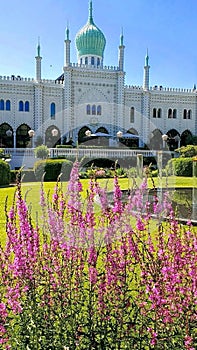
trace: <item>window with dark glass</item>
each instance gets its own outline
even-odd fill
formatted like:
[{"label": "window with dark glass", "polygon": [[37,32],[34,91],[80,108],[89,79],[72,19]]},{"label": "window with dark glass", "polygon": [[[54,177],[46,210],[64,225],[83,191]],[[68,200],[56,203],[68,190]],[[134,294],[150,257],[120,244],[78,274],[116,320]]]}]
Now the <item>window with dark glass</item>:
[{"label": "window with dark glass", "polygon": [[29,101],[26,101],[25,104],[25,111],[28,112],[29,112]]},{"label": "window with dark glass", "polygon": [[162,112],[161,108],[159,108],[157,112],[157,117],[160,118],[161,118]]},{"label": "window with dark glass", "polygon": [[51,103],[50,112],[51,119],[55,119],[55,103]]},{"label": "window with dark glass", "polygon": [[24,109],[24,105],[23,101],[19,101],[19,111],[23,111]]},{"label": "window with dark glass", "polygon": [[97,58],[97,66],[100,66],[100,58]]},{"label": "window with dark glass", "polygon": [[156,118],[157,114],[157,112],[156,108],[153,108],[153,118]]},{"label": "window with dark glass", "polygon": [[190,110],[188,110],[188,119],[191,119],[192,117],[192,111]]},{"label": "window with dark glass", "polygon": [[173,119],[176,119],[177,117],[177,110],[175,108],[173,111]]},{"label": "window with dark glass", "polygon": [[130,123],[134,123],[134,117],[135,111],[134,107],[131,107],[130,112]]},{"label": "window with dark glass", "polygon": [[96,115],[96,106],[94,104],[92,107],[92,115]]},{"label": "window with dark glass", "polygon": [[91,57],[91,65],[94,65],[95,63],[94,57]]},{"label": "window with dark glass", "polygon": [[0,110],[4,110],[4,100],[2,98],[0,101]]},{"label": "window with dark glass", "polygon": [[187,119],[187,111],[188,110],[184,109],[183,114],[183,119]]},{"label": "window with dark glass", "polygon": [[97,107],[97,115],[101,115],[101,106],[99,104]]},{"label": "window with dark glass", "polygon": [[88,57],[85,57],[85,65],[88,65]]},{"label": "window with dark glass", "polygon": [[91,113],[91,108],[89,104],[88,104],[86,108],[87,115],[90,115]]},{"label": "window with dark glass", "polygon": [[11,110],[11,105],[10,100],[6,100],[6,110],[9,111]]},{"label": "window with dark glass", "polygon": [[173,117],[172,113],[172,109],[169,109],[168,112],[168,118],[172,118]]}]

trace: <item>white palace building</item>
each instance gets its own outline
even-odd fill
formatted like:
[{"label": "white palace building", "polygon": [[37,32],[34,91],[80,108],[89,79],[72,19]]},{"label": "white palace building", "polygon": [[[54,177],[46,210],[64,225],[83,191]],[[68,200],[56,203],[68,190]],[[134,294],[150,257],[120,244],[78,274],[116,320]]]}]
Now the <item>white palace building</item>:
[{"label": "white palace building", "polygon": [[172,150],[186,143],[188,136],[197,135],[197,89],[176,89],[159,86],[149,87],[149,74],[150,70],[148,52],[145,58],[144,74],[142,86],[125,86],[124,58],[125,50],[123,35],[121,35],[118,51],[118,66],[105,66],[104,55],[106,40],[104,35],[93,21],[92,1],[90,1],[88,19],[86,24],[76,35],[75,43],[77,51],[77,63],[70,63],[70,51],[71,41],[69,37],[69,28],[66,29],[64,67],[61,75],[55,80],[47,80],[42,77],[42,59],[40,49],[40,44],[38,44],[35,60],[35,79],[25,78],[18,76],[0,76],[0,147],[10,151],[33,147],[42,143],[46,144],[49,148],[53,148],[58,144],[67,144],[72,143],[76,146],[86,141],[90,146],[94,143],[107,146],[112,148],[121,143],[133,148],[144,147],[151,149],[161,149],[166,141]]}]

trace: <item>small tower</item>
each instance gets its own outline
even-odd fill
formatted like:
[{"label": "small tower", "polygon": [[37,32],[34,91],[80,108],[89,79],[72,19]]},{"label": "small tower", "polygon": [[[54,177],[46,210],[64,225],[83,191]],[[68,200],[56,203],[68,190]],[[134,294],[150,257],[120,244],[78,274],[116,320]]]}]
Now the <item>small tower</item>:
[{"label": "small tower", "polygon": [[35,56],[36,62],[36,81],[41,81],[41,63],[42,57],[40,55],[40,39],[38,38],[37,54],[36,58]]},{"label": "small tower", "polygon": [[145,59],[144,73],[144,77],[143,88],[145,90],[149,90],[149,68],[150,70],[149,61],[148,50],[147,48],[147,53]]},{"label": "small tower", "polygon": [[65,66],[68,66],[66,67],[70,66],[70,48],[71,40],[69,38],[69,28],[67,24],[66,33],[66,38],[64,42],[65,42]]},{"label": "small tower", "polygon": [[124,71],[124,51],[125,47],[123,43],[124,38],[123,35],[123,30],[120,36],[120,40],[119,53],[119,67],[120,71]]}]

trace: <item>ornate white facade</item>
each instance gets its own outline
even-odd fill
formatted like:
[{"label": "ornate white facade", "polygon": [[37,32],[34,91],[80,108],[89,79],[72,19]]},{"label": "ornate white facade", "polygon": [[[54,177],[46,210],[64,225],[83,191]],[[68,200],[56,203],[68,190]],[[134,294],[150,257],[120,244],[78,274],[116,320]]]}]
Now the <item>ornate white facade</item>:
[{"label": "ornate white facade", "polygon": [[[185,144],[187,135],[197,135],[197,89],[174,89],[161,86],[149,87],[149,76],[150,70],[148,53],[145,60],[143,83],[141,87],[125,85],[124,59],[125,49],[123,42],[123,35],[121,35],[117,58],[118,63],[117,67],[105,67],[104,60],[105,37],[98,27],[94,24],[92,14],[92,0],[90,4],[88,23],[79,32],[76,37],[76,43],[78,54],[77,63],[70,63],[70,48],[69,29],[66,30],[65,49],[65,60],[62,74],[55,80],[44,80],[41,73],[42,58],[40,54],[40,47],[39,43],[35,60],[35,78],[31,79],[18,76],[0,77],[0,147],[22,148],[32,146],[42,142],[53,148],[57,143],[67,143],[72,139],[74,143],[82,142],[86,139],[86,131],[108,133],[111,137],[107,138],[109,146],[115,145],[117,138],[117,132],[121,131],[123,135],[121,140],[130,146],[142,146],[146,145],[151,148],[158,149],[162,148],[162,135],[167,134],[173,150],[181,143]],[[28,130],[35,130],[34,139],[29,138]]]}]

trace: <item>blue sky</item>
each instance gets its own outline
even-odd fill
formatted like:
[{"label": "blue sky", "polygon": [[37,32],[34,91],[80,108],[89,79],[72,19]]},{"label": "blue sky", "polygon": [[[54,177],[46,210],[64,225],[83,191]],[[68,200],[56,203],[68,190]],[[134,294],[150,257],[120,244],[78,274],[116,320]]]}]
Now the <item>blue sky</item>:
[{"label": "blue sky", "polygon": [[[132,85],[142,85],[144,60],[147,47],[149,52],[151,70],[150,71],[150,86],[161,85],[168,87],[192,88],[197,81],[197,41],[196,36],[197,0],[124,0],[120,1],[114,0],[93,0],[93,15],[95,23],[103,32],[107,41],[104,60],[104,64],[118,66],[118,49],[121,26],[124,32],[126,83]],[[86,23],[88,15],[88,0],[36,0],[32,1],[22,0],[6,0],[1,1],[0,38],[0,75],[9,75],[13,74],[31,78],[35,76],[35,59],[38,36],[40,36],[42,61],[42,77],[54,79],[61,74],[64,60],[64,40],[67,21],[69,21],[71,44],[71,62],[77,62],[75,43],[75,36],[79,29]]]}]

